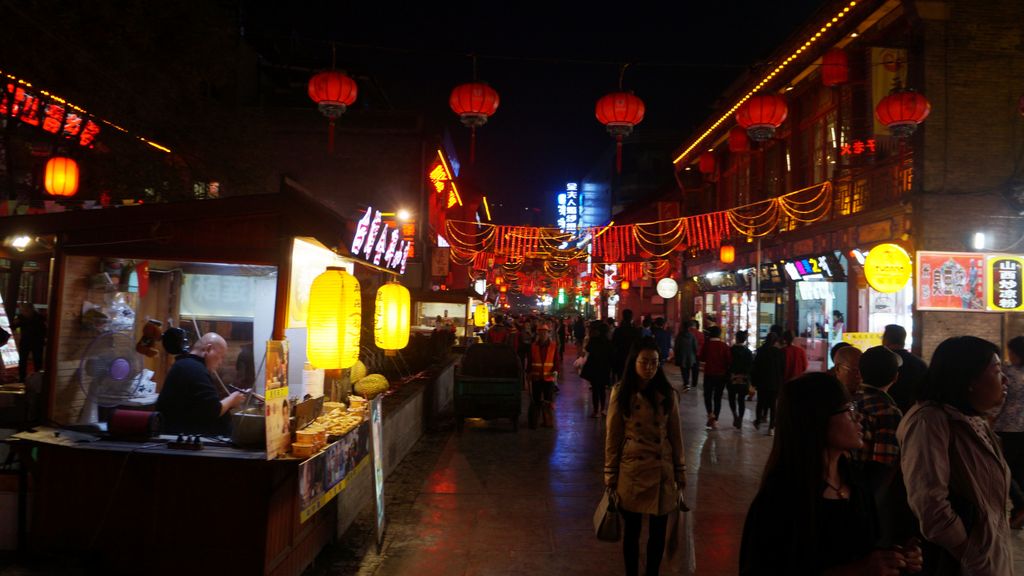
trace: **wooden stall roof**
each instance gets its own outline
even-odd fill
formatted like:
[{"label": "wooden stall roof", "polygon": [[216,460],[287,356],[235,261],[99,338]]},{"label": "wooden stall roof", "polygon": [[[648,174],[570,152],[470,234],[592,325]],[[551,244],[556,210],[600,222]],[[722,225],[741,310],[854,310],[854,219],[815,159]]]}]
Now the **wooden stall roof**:
[{"label": "wooden stall roof", "polygon": [[85,254],[126,258],[198,261],[266,265],[279,265],[282,240],[298,236],[315,238],[325,246],[336,250],[343,256],[349,256],[346,240],[350,237],[351,222],[286,178],[279,193],[166,203],[120,206],[111,208],[16,216],[0,218],[0,238],[15,235],[56,236],[61,249],[68,254]]}]

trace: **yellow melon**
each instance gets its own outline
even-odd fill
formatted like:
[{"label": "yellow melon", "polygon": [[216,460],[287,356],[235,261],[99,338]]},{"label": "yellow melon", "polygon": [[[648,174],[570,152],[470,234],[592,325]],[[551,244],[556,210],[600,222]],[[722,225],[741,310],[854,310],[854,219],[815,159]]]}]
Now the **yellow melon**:
[{"label": "yellow melon", "polygon": [[350,382],[354,384],[362,379],[367,375],[368,371],[365,365],[361,361],[357,360],[350,370]]},{"label": "yellow melon", "polygon": [[357,394],[369,399],[387,390],[389,383],[383,375],[379,374],[370,374],[359,380],[355,385],[355,390]]}]

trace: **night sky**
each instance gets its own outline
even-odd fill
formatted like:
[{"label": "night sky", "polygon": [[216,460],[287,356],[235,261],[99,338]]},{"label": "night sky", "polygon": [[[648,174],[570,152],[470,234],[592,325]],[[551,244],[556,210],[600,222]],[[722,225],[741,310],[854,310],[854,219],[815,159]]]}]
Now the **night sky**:
[{"label": "night sky", "polygon": [[722,91],[792,34],[824,4],[819,0],[792,0],[785,2],[657,2],[613,4],[550,2],[545,4],[479,3],[463,9],[450,4],[421,3],[411,6],[382,2],[316,4],[318,9],[304,9],[290,2],[244,5],[242,17],[246,39],[257,47],[276,46],[274,53],[261,47],[261,55],[272,62],[317,68],[330,66],[330,41],[335,43],[337,66],[360,78],[361,94],[357,105],[421,111],[434,125],[449,127],[465,160],[470,137],[446,103],[453,86],[472,79],[473,64],[469,54],[476,53],[478,79],[490,83],[501,95],[500,109],[478,133],[477,166],[482,187],[495,204],[505,204],[493,217],[508,222],[527,205],[550,209],[552,194],[568,181],[582,178],[612,141],[593,114],[597,98],[617,87],[620,65],[629,63],[623,85],[645,100],[648,113],[638,129],[668,136],[678,147],[710,113]]}]

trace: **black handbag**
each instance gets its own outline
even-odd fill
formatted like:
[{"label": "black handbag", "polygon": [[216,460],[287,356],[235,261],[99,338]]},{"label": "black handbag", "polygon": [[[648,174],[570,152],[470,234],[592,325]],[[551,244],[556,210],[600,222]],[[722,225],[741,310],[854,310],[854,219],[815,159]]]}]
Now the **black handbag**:
[{"label": "black handbag", "polygon": [[622,533],[622,523],[621,516],[618,509],[618,498],[614,490],[609,488],[605,490],[604,494],[595,512],[593,520],[594,524],[595,534],[599,540],[609,542],[617,542],[621,539]]}]

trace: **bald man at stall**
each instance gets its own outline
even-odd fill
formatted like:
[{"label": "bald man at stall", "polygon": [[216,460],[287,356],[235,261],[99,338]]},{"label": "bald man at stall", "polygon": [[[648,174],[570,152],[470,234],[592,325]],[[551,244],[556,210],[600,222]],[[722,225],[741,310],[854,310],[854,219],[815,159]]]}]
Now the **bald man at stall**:
[{"label": "bald man at stall", "polygon": [[221,335],[211,332],[202,336],[187,354],[180,355],[168,373],[157,403],[157,410],[161,413],[164,433],[207,434],[230,434],[230,410],[241,405],[247,396],[241,392],[233,392],[222,399],[214,382],[213,374],[223,361],[227,351],[227,343]]}]

